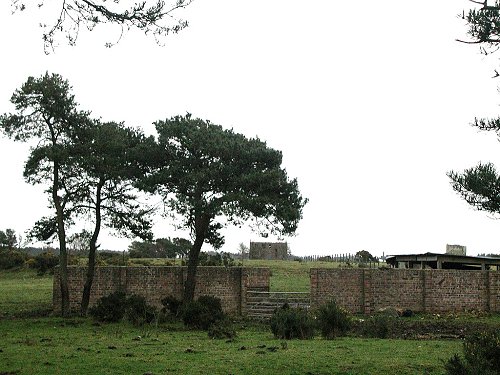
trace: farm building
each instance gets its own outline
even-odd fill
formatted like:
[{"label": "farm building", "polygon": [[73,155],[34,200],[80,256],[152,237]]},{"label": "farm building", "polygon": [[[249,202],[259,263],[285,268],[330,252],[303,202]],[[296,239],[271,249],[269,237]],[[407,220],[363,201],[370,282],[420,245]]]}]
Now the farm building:
[{"label": "farm building", "polygon": [[288,246],[286,242],[250,242],[249,257],[251,259],[281,260],[288,260]]},{"label": "farm building", "polygon": [[441,254],[428,252],[423,254],[403,255],[395,255],[387,257],[386,262],[394,268],[427,269],[451,269],[474,270],[479,270],[500,269],[500,258],[490,257],[476,257],[472,256],[458,255],[451,253]]}]

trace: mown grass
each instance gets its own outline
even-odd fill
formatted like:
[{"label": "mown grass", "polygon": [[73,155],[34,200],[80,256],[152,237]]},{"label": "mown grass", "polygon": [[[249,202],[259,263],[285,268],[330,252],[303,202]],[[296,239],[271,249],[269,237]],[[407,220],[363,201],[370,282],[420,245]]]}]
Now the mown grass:
[{"label": "mown grass", "polygon": [[37,276],[36,271],[27,269],[21,269],[19,270],[8,270],[0,271],[0,318],[5,317],[20,317],[33,315],[37,315],[51,311],[52,307],[52,275]]},{"label": "mown grass", "polygon": [[298,292],[310,292],[310,277],[309,273],[311,268],[338,268],[341,263],[331,262],[318,262],[266,260],[244,260],[243,265],[247,267],[267,267],[271,269],[270,290],[273,291]]},{"label": "mown grass", "polygon": [[443,361],[460,350],[460,341],[425,341],[346,338],[329,341],[318,338],[313,340],[295,340],[284,343],[275,339],[265,326],[250,325],[242,329],[240,322],[239,336],[233,341],[210,340],[205,332],[185,330],[182,326],[173,324],[155,327],[139,328],[126,324],[93,325],[90,320],[82,319],[63,320],[56,318],[42,318],[40,319],[6,320],[0,321],[0,330],[3,336],[0,345],[0,373],[33,374],[140,374],[148,373],[157,374],[393,374],[443,374]]}]

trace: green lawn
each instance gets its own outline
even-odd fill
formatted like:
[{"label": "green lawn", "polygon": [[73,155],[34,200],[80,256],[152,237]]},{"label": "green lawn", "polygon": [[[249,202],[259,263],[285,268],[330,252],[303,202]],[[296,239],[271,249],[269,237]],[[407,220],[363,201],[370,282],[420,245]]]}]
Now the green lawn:
[{"label": "green lawn", "polygon": [[239,322],[239,334],[235,341],[210,340],[205,332],[185,330],[179,323],[155,327],[139,328],[124,324],[93,325],[90,320],[77,319],[65,320],[57,318],[39,318],[41,319],[0,320],[0,331],[2,335],[0,346],[0,373],[33,374],[156,374],[376,374],[443,374],[443,361],[461,349],[460,341],[425,341],[346,338],[329,341],[321,339],[289,341],[285,344],[275,339],[265,326],[250,325],[242,329]]},{"label": "green lawn", "polygon": [[[39,276],[29,270],[14,271],[0,271],[0,374],[166,374],[260,374],[443,374],[443,361],[461,351],[461,340],[416,340],[369,339],[350,337],[329,341],[319,338],[304,341],[296,340],[285,342],[274,339],[266,324],[258,324],[241,320],[236,323],[238,334],[236,341],[210,340],[205,332],[187,330],[179,323],[162,324],[140,328],[125,323],[96,325],[89,319],[64,319],[46,316],[51,307],[52,276]],[[308,290],[310,267],[334,265],[330,263],[316,263],[257,261],[245,261],[245,266],[269,266],[274,274],[271,280],[273,290]],[[461,320],[481,321],[500,327],[500,316],[494,316],[446,317]],[[422,317],[412,319],[445,319],[436,316]]]},{"label": "green lawn", "polygon": [[0,318],[7,317],[37,315],[52,310],[52,275],[38,276],[34,270],[18,270],[0,271]]},{"label": "green lawn", "polygon": [[267,260],[245,260],[242,264],[246,267],[266,267],[270,268],[272,274],[270,282],[270,287],[271,291],[302,292],[310,292],[310,281],[309,270],[312,268],[335,268],[339,267],[339,263],[331,262],[307,262],[289,261]]}]

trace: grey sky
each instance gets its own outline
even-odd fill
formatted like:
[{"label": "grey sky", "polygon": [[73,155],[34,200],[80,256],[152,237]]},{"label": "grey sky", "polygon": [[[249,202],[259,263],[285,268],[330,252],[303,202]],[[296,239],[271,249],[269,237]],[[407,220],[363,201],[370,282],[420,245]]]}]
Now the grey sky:
[{"label": "grey sky", "polygon": [[[52,55],[45,56],[36,13],[10,15],[9,0],[0,3],[0,34],[2,38],[2,68],[0,72],[0,113],[11,111],[10,96],[30,75],[38,76],[47,71],[60,74],[70,81],[81,108],[91,110],[94,116],[153,131],[152,121],[188,112],[249,136],[256,135],[284,153],[284,164],[291,177],[297,177],[303,194],[310,199],[296,237],[287,239],[295,254],[327,254],[365,250],[378,254],[432,251],[444,252],[446,243],[467,245],[470,254],[500,251],[498,236],[499,222],[471,208],[452,191],[445,171],[470,167],[481,161],[491,161],[500,166],[500,146],[493,134],[479,133],[468,124],[476,117],[499,115],[497,81],[491,78],[498,56],[482,57],[477,47],[456,43],[455,38],[465,38],[465,26],[456,15],[469,6],[467,1],[448,0],[419,2],[381,1],[334,2],[330,1],[196,1],[184,12],[191,26],[178,35],[170,36],[162,48],[140,33],[132,30],[113,49],[103,47],[118,30],[82,32],[76,48],[61,44]],[[4,138],[0,140],[2,179],[0,186],[0,230],[10,227],[22,233],[47,211],[43,187],[31,187],[22,180],[22,166],[29,149]],[[238,243],[260,239],[247,229],[227,229],[225,251],[235,251]],[[125,249],[130,241],[106,235],[102,240],[102,248]],[[156,237],[177,236],[161,218],[155,228]]]}]

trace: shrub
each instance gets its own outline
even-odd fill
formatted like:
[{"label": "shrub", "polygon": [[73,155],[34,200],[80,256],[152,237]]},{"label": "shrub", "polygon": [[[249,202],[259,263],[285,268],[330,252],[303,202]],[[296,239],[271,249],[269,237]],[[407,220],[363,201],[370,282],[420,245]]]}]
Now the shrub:
[{"label": "shrub", "polygon": [[126,306],[126,293],[118,291],[103,297],[98,300],[96,305],[89,310],[90,315],[96,320],[102,322],[117,322],[123,319],[125,314]]},{"label": "shrub", "polygon": [[199,266],[218,266],[231,267],[235,265],[235,262],[230,253],[226,252],[217,253],[213,254],[209,254],[202,251],[199,256]]},{"label": "shrub", "polygon": [[141,325],[145,323],[150,323],[156,319],[156,309],[152,306],[147,304],[144,297],[137,295],[132,295],[127,297],[125,293],[121,291],[117,291],[107,296],[100,298],[95,306],[89,309],[90,315],[96,320],[102,322],[119,322],[125,317],[130,322],[136,325]]},{"label": "shrub", "polygon": [[97,252],[97,261],[102,264],[105,265],[111,265],[122,266],[128,263],[128,254],[125,254],[121,252],[115,251],[106,250],[102,250]]},{"label": "shrub", "polygon": [[10,269],[23,266],[25,262],[28,258],[27,254],[22,253],[18,251],[12,250],[2,250],[0,253],[0,269]]},{"label": "shrub", "polygon": [[43,252],[34,257],[35,261],[34,267],[37,271],[38,275],[44,275],[48,271],[53,274],[54,269],[59,263],[59,257],[55,255],[49,251],[47,252]]},{"label": "shrub", "polygon": [[410,309],[405,309],[404,311],[403,309],[401,316],[404,317],[410,317],[414,316],[414,312]]},{"label": "shrub", "polygon": [[126,303],[125,315],[128,321],[135,325],[142,325],[146,323],[150,323],[154,321],[157,315],[156,309],[152,306],[146,303],[145,297],[138,295],[132,295],[127,298]]},{"label": "shrub", "polygon": [[222,310],[220,299],[212,296],[201,296],[196,300],[190,302],[182,306],[182,319],[185,325],[191,327],[206,330],[214,323],[223,319],[225,315]]},{"label": "shrub", "polygon": [[363,335],[367,337],[378,338],[387,338],[389,334],[389,327],[391,320],[391,318],[385,315],[376,315],[365,321],[363,327]]},{"label": "shrub", "polygon": [[215,322],[211,325],[208,330],[208,336],[213,339],[234,339],[236,336],[236,332],[233,325],[231,321],[226,317],[226,318],[219,320]]},{"label": "shrub", "polygon": [[163,306],[162,311],[163,313],[167,313],[167,312],[174,316],[178,316],[180,309],[182,305],[182,301],[178,299],[173,296],[167,296],[161,300],[161,302]]},{"label": "shrub", "polygon": [[500,330],[478,333],[466,337],[463,345],[464,357],[463,359],[456,355],[449,359],[445,366],[446,373],[449,375],[467,375],[478,374],[487,375],[500,374]]},{"label": "shrub", "polygon": [[351,325],[351,320],[347,311],[336,304],[337,303],[333,300],[318,308],[317,319],[318,325],[324,338],[329,339],[345,335]]},{"label": "shrub", "polygon": [[287,304],[280,308],[275,310],[270,320],[270,328],[275,337],[281,339],[309,339],[314,337],[314,321],[306,310],[290,308]]}]

